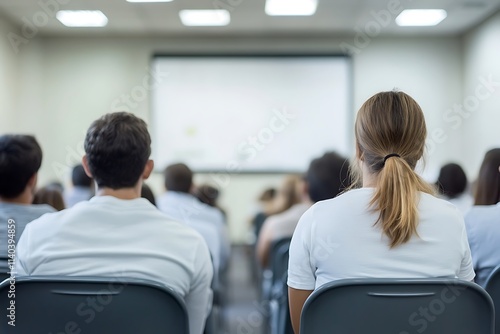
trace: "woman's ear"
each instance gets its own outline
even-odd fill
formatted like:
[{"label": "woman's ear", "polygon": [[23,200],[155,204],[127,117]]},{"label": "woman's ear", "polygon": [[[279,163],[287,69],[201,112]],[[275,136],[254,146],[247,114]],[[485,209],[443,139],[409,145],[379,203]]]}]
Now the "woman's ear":
[{"label": "woman's ear", "polygon": [[362,151],[360,146],[359,143],[356,143],[356,158],[360,160],[361,161],[365,160],[364,159]]}]

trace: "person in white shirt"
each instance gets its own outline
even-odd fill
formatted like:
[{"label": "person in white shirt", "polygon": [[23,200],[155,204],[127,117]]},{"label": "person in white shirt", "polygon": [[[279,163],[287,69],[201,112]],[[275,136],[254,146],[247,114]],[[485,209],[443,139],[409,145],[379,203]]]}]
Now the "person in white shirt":
[{"label": "person in white shirt", "polygon": [[438,187],[441,197],[446,200],[455,205],[464,216],[471,208],[474,202],[472,196],[467,192],[468,184],[467,176],[461,166],[455,163],[448,163],[441,168],[438,179],[436,183]]},{"label": "person in white shirt", "polygon": [[434,188],[422,180],[414,170],[424,151],[426,136],[426,127],[423,113],[419,105],[407,94],[400,92],[384,92],[375,95],[365,102],[358,113],[355,125],[356,159],[362,173],[362,188],[346,192],[336,198],[316,203],[302,216],[294,233],[291,244],[288,276],[289,296],[292,324],[297,334],[300,326],[300,315],[305,301],[311,293],[325,283],[344,278],[416,278],[451,277],[470,281],[475,277],[462,214],[451,204],[433,196]]},{"label": "person in white shirt", "polygon": [[92,123],[85,138],[85,155],[82,160],[86,173],[94,178],[98,187],[96,195],[89,201],[82,202],[69,209],[46,215],[28,224],[18,244],[16,268],[20,275],[100,276],[120,279],[126,277],[152,280],[171,288],[184,299],[187,309],[191,334],[201,334],[212,303],[211,283],[213,272],[209,251],[203,239],[196,231],[181,223],[173,221],[160,212],[148,201],[140,197],[143,180],[148,178],[153,169],[153,161],[149,160],[151,139],[144,121],[129,113],[109,113]]},{"label": "person in white shirt", "polygon": [[495,268],[500,265],[500,249],[499,245],[500,241],[500,147],[487,152],[481,166],[475,192],[475,204],[469,211],[465,217],[468,238],[472,254],[473,265],[477,275],[476,283],[484,287],[488,277]]},{"label": "person in white shirt", "polygon": [[224,222],[224,216],[220,210],[203,203],[190,193],[194,190],[193,179],[193,173],[187,165],[180,163],[170,165],[165,169],[164,178],[164,184],[167,191],[158,198],[157,203],[158,209],[165,213],[171,219],[184,223],[198,231],[204,238],[212,255],[214,267],[217,272],[221,271],[226,267],[230,252],[230,247],[226,224]]},{"label": "person in white shirt", "polygon": [[43,157],[42,150],[37,141],[33,136],[25,135],[2,135],[0,138],[0,260],[2,263],[2,267],[7,266],[5,262],[9,262],[13,265],[14,264],[16,244],[19,240],[27,224],[46,213],[55,212],[54,208],[45,204],[32,204],[38,177],[38,171],[41,166]]}]

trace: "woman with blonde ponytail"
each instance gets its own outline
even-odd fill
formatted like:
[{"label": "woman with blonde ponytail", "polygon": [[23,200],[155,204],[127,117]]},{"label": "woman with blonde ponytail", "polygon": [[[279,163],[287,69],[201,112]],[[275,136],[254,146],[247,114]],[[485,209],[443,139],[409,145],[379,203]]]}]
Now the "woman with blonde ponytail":
[{"label": "woman with blonde ponytail", "polygon": [[462,214],[451,204],[435,197],[433,187],[425,182],[415,171],[416,164],[423,157],[427,132],[423,113],[417,102],[404,92],[381,92],[367,100],[359,110],[355,124],[356,154],[353,176],[361,188],[348,191],[334,199],[318,202],[303,215],[295,231],[291,244],[288,282],[292,323],[297,334],[299,326],[301,310],[306,299],[314,290],[331,281],[346,278],[413,278],[452,277],[471,281],[474,277],[470,252]]}]

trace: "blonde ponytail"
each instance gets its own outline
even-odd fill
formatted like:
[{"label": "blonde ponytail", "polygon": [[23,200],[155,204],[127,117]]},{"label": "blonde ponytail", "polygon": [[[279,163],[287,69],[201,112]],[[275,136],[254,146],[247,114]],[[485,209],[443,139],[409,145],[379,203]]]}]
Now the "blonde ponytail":
[{"label": "blonde ponytail", "polygon": [[380,224],[384,233],[390,240],[390,247],[392,248],[409,241],[412,236],[417,234],[417,229],[419,218],[418,211],[419,191],[432,193],[433,189],[415,173],[405,160],[399,157],[393,157],[386,160],[383,168],[379,173],[378,183],[373,197],[369,205],[380,213],[376,224]]},{"label": "blonde ponytail", "polygon": [[359,151],[359,157],[376,179],[375,191],[370,203],[370,208],[379,214],[378,218],[375,224],[381,226],[382,231],[390,240],[389,244],[391,248],[408,242],[413,235],[417,235],[417,229],[419,221],[418,207],[420,192],[434,194],[434,188],[419,177],[414,170],[417,163],[423,155],[426,135],[425,119],[419,105],[407,94],[400,92],[384,92],[375,95],[363,104],[357,116],[355,131],[357,144]]}]

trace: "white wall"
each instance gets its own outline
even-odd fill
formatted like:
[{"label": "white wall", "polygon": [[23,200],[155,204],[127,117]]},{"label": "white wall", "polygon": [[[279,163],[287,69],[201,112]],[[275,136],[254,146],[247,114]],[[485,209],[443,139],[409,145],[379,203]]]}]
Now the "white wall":
[{"label": "white wall", "polygon": [[[464,99],[468,99],[472,108],[467,109],[462,124],[464,137],[462,161],[467,168],[471,177],[476,177],[483,158],[487,150],[500,147],[500,19],[500,12],[466,35],[464,39]],[[482,81],[489,78],[495,83],[489,88],[493,91],[487,96],[488,91]],[[475,98],[479,86],[479,97]],[[479,103],[473,104],[474,100]]]},{"label": "white wall", "polygon": [[16,30],[11,24],[1,19],[0,20],[0,42],[0,120],[0,133],[4,133],[12,131],[16,118],[15,114],[17,97],[17,90],[18,78],[17,76],[19,64],[15,53],[6,37],[11,32]]},{"label": "white wall", "polygon": [[[122,38],[45,38],[33,43],[22,57],[23,67],[20,77],[23,83],[23,90],[30,98],[21,102],[15,118],[25,115],[30,120],[25,124],[29,131],[35,129],[45,151],[44,163],[40,174],[42,183],[58,177],[64,178],[64,172],[78,161],[82,151],[82,141],[85,131],[91,122],[102,114],[115,110],[112,106],[124,105],[120,100],[123,94],[130,94],[134,89],[143,85],[143,80],[149,76],[148,67],[151,55],[155,52],[293,52],[340,52],[338,45],[342,42],[352,43],[352,37],[336,38],[226,38],[206,39]],[[446,125],[442,116],[445,110],[462,98],[462,67],[461,40],[457,37],[443,37],[421,38],[416,37],[392,38],[374,38],[353,57],[354,94],[353,108],[357,109],[371,95],[381,90],[390,90],[396,87],[413,95],[424,109],[430,130],[441,129]],[[267,186],[280,184],[281,175],[232,175],[228,182],[224,182],[222,203],[229,211],[232,236],[235,241],[243,241],[247,234],[246,219],[260,190]],[[428,174],[432,175],[442,162],[457,156],[461,153],[460,134],[449,132],[447,141],[437,146],[428,159]],[[128,109],[145,119],[149,118],[148,100],[144,99]],[[150,183],[157,192],[162,190],[161,175],[155,175]],[[214,181],[210,175],[202,175],[198,178]]]}]

